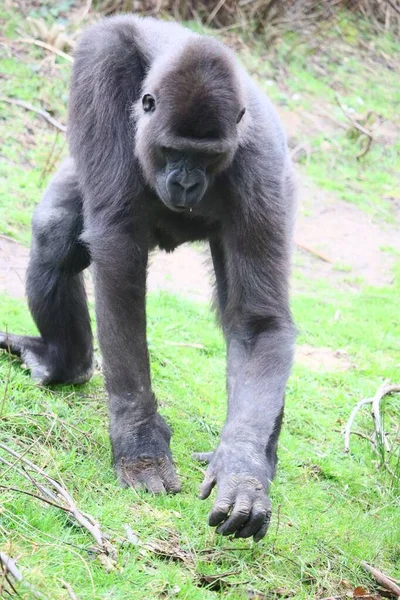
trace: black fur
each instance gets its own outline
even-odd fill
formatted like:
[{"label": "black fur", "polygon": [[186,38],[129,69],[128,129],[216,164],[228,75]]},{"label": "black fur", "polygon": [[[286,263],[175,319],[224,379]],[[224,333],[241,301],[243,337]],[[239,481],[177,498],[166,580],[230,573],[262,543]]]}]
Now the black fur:
[{"label": "black fur", "polygon": [[71,154],[51,183],[35,213],[27,290],[30,308],[41,334],[40,339],[0,334],[0,346],[21,356],[41,383],[86,381],[92,373],[92,341],[81,272],[92,262],[95,282],[97,322],[109,400],[110,433],[116,470],[122,484],[141,485],[154,492],[180,490],[169,448],[170,430],[159,415],[151,387],[146,335],[145,295],[148,251],[157,246],[170,252],[185,241],[209,239],[216,278],[220,320],[227,340],[228,362],[227,372],[228,414],[218,448],[206,457],[210,463],[200,494],[205,499],[217,483],[218,494],[209,522],[222,534],[261,539],[266,533],[270,517],[269,484],[275,472],[277,443],[282,420],[285,387],[292,363],[294,332],[289,306],[288,285],[295,205],[292,170],[284,136],[276,112],[227,49],[216,40],[194,34],[176,24],[127,16],[106,19],[90,28],[81,38],[75,57],[70,96],[69,135]]}]

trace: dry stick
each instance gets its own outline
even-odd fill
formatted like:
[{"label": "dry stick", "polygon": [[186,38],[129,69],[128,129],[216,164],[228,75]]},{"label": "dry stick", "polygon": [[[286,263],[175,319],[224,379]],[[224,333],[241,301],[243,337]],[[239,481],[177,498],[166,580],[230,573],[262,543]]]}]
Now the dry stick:
[{"label": "dry stick", "polygon": [[335,93],[335,98],[344,115],[349,121],[355,129],[356,129],[367,137],[367,143],[361,152],[357,155],[357,159],[359,159],[366,155],[369,150],[371,145],[374,138],[372,134],[369,130],[364,127],[356,120],[350,115],[343,105],[338,95]]},{"label": "dry stick", "polygon": [[42,109],[35,107],[29,103],[24,101],[1,96],[0,101],[3,102],[14,105],[19,106],[29,111],[35,112],[37,114],[43,117],[45,120],[58,129],[63,132],[66,132],[66,126],[60,123],[55,119],[46,111]]},{"label": "dry stick", "polygon": [[43,594],[39,592],[30,584],[24,579],[21,573],[16,565],[15,561],[6,554],[4,552],[0,552],[0,561],[1,565],[4,569],[5,575],[9,584],[12,588],[16,592],[14,587],[8,579],[6,574],[10,574],[17,582],[21,584],[30,591],[32,595],[36,598],[47,598]]},{"label": "dry stick", "polygon": [[78,600],[78,599],[71,586],[69,583],[61,579],[62,580],[60,580],[63,586],[66,590],[68,593],[68,594],[72,600]]},{"label": "dry stick", "polygon": [[207,19],[206,24],[208,26],[210,25],[213,20],[224,4],[225,4],[226,0],[220,0],[212,11]]},{"label": "dry stick", "polygon": [[400,16],[400,7],[396,6],[396,4],[391,0],[384,0],[397,12]]},{"label": "dry stick", "polygon": [[380,412],[380,403],[383,397],[394,392],[400,392],[400,385],[391,385],[386,382],[384,382],[373,397],[364,399],[358,402],[354,408],[346,425],[344,435],[344,449],[347,454],[350,449],[350,438],[352,426],[356,416],[359,411],[365,404],[372,404],[372,412],[375,424],[375,430],[378,437],[384,445],[386,450],[389,450],[388,445],[383,428]]},{"label": "dry stick", "polygon": [[62,510],[69,513],[71,511],[65,507],[59,504],[57,504],[49,500],[31,492],[17,488],[0,484],[0,489],[2,489],[6,491],[13,491],[19,493],[24,494],[42,501],[52,506]]},{"label": "dry stick", "polygon": [[334,261],[325,255],[298,241],[295,241],[295,245],[299,248],[315,256],[321,260],[328,263],[332,264]]},{"label": "dry stick", "polygon": [[165,341],[163,342],[167,345],[178,347],[185,347],[203,350],[206,348],[203,344],[194,343],[178,342],[169,341]]},{"label": "dry stick", "polygon": [[21,38],[17,40],[12,40],[12,43],[25,43],[38,46],[47,50],[61,57],[70,62],[73,62],[73,57],[66,53],[49,44],[33,38]]},{"label": "dry stick", "polygon": [[42,469],[27,459],[4,444],[0,443],[0,448],[24,463],[37,473],[44,477],[56,490],[61,497],[66,501],[67,505],[66,509],[72,514],[80,525],[86,529],[91,534],[98,544],[100,548],[108,553],[106,541],[104,539],[98,523],[89,515],[79,511],[73,499],[66,489],[61,486],[57,481],[52,478]]},{"label": "dry stick", "polygon": [[378,583],[384,587],[387,590],[394,594],[395,596],[400,597],[400,587],[397,582],[390,577],[387,576],[383,573],[377,569],[371,566],[363,560],[361,563],[362,567],[372,575]]}]

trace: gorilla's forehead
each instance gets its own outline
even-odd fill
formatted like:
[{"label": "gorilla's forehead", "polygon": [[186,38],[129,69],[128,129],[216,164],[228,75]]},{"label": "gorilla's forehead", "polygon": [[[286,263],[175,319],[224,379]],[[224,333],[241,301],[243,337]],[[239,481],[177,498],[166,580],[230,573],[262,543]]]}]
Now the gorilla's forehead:
[{"label": "gorilla's forehead", "polygon": [[243,102],[241,88],[231,56],[222,45],[213,40],[196,37],[184,46],[179,53],[179,60],[166,60],[165,68],[154,89],[158,104],[162,109],[163,118],[167,121],[169,128],[178,135],[186,137],[215,139],[229,136],[235,128],[239,111],[243,108]]}]

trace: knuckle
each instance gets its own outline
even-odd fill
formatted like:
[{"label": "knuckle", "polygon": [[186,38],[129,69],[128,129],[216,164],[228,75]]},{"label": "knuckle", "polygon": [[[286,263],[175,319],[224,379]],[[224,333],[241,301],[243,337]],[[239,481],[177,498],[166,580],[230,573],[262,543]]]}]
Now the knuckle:
[{"label": "knuckle", "polygon": [[234,515],[237,516],[248,516],[251,510],[251,504],[249,503],[245,503],[247,504],[242,504],[235,508],[233,512]]},{"label": "knuckle", "polygon": [[223,502],[218,502],[215,504],[212,512],[214,513],[218,512],[227,513],[230,509],[230,504],[229,502],[225,502],[221,501]]}]

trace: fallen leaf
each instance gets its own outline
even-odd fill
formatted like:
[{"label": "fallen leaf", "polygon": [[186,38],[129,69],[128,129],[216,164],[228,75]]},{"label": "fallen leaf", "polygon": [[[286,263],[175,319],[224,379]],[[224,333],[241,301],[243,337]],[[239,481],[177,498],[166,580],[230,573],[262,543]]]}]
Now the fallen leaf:
[{"label": "fallen leaf", "polygon": [[359,586],[357,586],[353,591],[353,596],[354,598],[366,596],[369,593],[363,587]]}]

